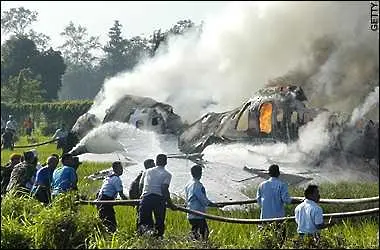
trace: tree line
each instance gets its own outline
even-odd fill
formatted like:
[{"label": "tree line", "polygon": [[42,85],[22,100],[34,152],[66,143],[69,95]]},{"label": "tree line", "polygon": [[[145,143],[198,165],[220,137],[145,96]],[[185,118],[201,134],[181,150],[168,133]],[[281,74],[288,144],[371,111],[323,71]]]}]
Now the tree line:
[{"label": "tree line", "polygon": [[16,103],[27,103],[74,99],[93,99],[100,89],[105,79],[112,77],[121,72],[132,70],[142,58],[154,57],[157,50],[162,44],[166,44],[170,35],[181,35],[193,27],[201,32],[201,25],[196,25],[190,20],[180,20],[169,29],[164,31],[156,30],[146,37],[138,36],[127,38],[122,33],[122,25],[117,19],[109,30],[107,43],[103,45],[99,42],[99,36],[91,36],[85,26],[75,24],[71,21],[60,34],[64,42],[57,48],[53,49],[49,44],[51,39],[47,35],[34,31],[31,26],[38,20],[38,12],[20,7],[2,11],[1,24],[2,33],[10,36],[1,46],[1,98],[3,102]]}]

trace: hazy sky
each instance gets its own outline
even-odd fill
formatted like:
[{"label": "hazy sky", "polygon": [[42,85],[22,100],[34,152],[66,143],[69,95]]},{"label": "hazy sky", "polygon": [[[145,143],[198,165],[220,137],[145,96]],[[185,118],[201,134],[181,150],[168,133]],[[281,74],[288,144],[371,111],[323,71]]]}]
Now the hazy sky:
[{"label": "hazy sky", "polygon": [[178,21],[184,19],[190,19],[197,24],[211,16],[216,14],[222,9],[228,5],[228,2],[194,1],[107,1],[14,1],[1,1],[1,10],[3,11],[12,8],[23,7],[38,12],[38,21],[33,24],[32,28],[38,32],[41,32],[51,37],[53,48],[62,44],[61,38],[59,34],[71,20],[77,25],[86,26],[90,35],[100,36],[100,40],[103,45],[107,38],[107,34],[110,27],[112,27],[114,20],[119,20],[123,27],[123,31],[124,37],[129,38],[133,36],[145,34],[149,35],[155,30],[160,28],[164,30],[168,29]]}]

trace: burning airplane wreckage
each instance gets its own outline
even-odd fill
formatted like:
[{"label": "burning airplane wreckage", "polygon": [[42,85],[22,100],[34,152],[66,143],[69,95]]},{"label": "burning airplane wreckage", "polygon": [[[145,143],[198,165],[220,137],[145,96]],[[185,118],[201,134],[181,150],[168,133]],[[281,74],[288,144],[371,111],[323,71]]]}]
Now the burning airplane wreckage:
[{"label": "burning airplane wreckage", "polygon": [[[102,124],[112,121],[128,122],[138,128],[154,131],[163,134],[170,133],[178,136],[178,146],[181,152],[200,156],[202,152],[208,145],[220,143],[246,142],[255,145],[259,144],[280,142],[289,143],[296,141],[299,137],[299,129],[322,113],[327,112],[329,117],[328,130],[334,135],[333,143],[320,154],[321,158],[338,153],[342,153],[369,160],[374,159],[378,167],[379,158],[378,147],[379,122],[362,118],[352,124],[350,115],[338,112],[330,112],[325,109],[308,107],[307,99],[301,87],[294,86],[279,86],[260,89],[253,97],[237,108],[223,113],[208,113],[190,125],[184,124],[181,120],[180,116],[174,113],[170,105],[158,102],[150,98],[127,95],[110,108],[102,122],[90,113],[86,113],[79,118],[71,131],[70,136],[77,142],[82,138],[92,129]],[[80,154],[88,152],[83,146],[72,150],[73,154]]]}]

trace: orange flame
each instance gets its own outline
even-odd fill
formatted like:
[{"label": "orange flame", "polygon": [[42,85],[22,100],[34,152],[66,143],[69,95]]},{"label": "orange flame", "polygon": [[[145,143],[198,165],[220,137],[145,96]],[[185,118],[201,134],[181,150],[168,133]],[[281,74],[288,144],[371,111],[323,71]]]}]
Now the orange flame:
[{"label": "orange flame", "polygon": [[271,132],[272,128],[272,104],[270,103],[265,103],[261,106],[260,113],[259,123],[260,125],[260,132],[263,132],[268,134]]}]

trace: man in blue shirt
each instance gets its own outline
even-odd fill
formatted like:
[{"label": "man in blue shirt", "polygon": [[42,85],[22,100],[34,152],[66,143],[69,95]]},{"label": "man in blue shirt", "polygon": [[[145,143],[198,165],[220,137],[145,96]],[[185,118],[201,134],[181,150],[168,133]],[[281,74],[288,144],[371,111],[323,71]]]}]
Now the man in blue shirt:
[{"label": "man in blue shirt", "polygon": [[47,160],[47,166],[45,166],[38,170],[36,175],[36,179],[32,189],[32,195],[38,200],[43,203],[48,204],[51,200],[51,192],[50,190],[52,181],[53,173],[59,162],[59,159],[55,156],[51,155]]},{"label": "man in blue shirt", "polygon": [[61,160],[63,166],[60,167],[55,169],[53,173],[52,187],[53,191],[52,192],[52,196],[54,197],[59,194],[65,192],[72,190],[77,190],[77,178],[76,171],[74,168],[74,163],[73,156],[68,153],[64,153]]},{"label": "man in blue shirt", "polygon": [[[223,206],[214,203],[209,200],[206,194],[205,189],[203,185],[200,181],[202,174],[202,167],[199,165],[194,165],[191,169],[191,174],[193,178],[186,184],[185,191],[187,206],[187,208],[206,213],[206,206],[221,207]],[[192,233],[192,237],[198,240],[201,238],[203,240],[207,240],[209,231],[207,223],[204,217],[202,216],[192,214],[188,213],[187,217],[192,227],[191,231]]]},{"label": "man in blue shirt", "polygon": [[257,203],[261,208],[261,212],[260,219],[264,219],[284,217],[285,216],[284,203],[291,204],[292,200],[288,193],[288,188],[287,184],[278,179],[280,173],[278,165],[273,164],[269,168],[269,179],[259,184],[257,191]]},{"label": "man in blue shirt", "polygon": [[[265,219],[285,217],[284,203],[288,204],[293,202],[288,192],[288,185],[277,178],[280,176],[279,165],[273,164],[269,167],[268,171],[270,178],[267,180],[260,183],[257,192],[257,202],[261,209],[260,219]],[[286,227],[280,223],[274,223],[279,241],[280,247],[284,243],[286,236]]]},{"label": "man in blue shirt", "polygon": [[[99,191],[98,195],[97,200],[112,200],[116,199],[118,193],[122,199],[127,199],[123,192],[122,182],[119,176],[121,176],[123,172],[123,168],[120,161],[112,162],[112,167],[113,171],[103,182],[102,186]],[[110,205],[101,204],[97,206],[99,213],[99,217],[109,232],[115,232],[117,225],[114,208]]]},{"label": "man in blue shirt", "polygon": [[295,219],[298,226],[297,229],[298,234],[302,237],[305,236],[312,236],[315,240],[319,240],[319,230],[325,228],[332,226],[334,223],[331,222],[331,218],[327,224],[324,224],[323,217],[323,211],[321,207],[317,203],[320,198],[318,187],[317,185],[308,185],[304,192],[305,200],[301,203],[295,208]]}]

